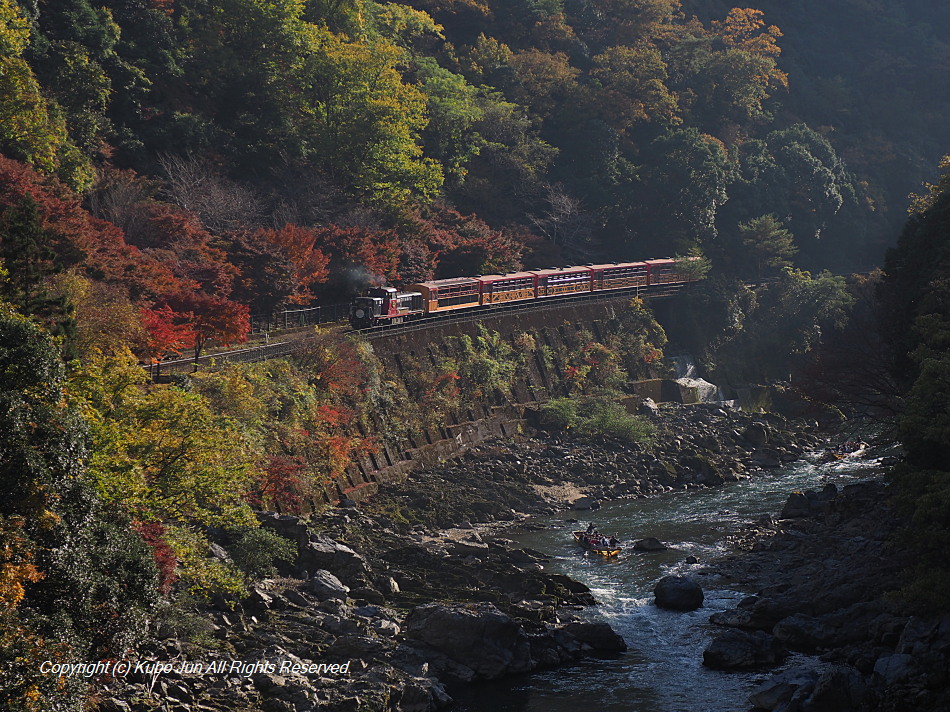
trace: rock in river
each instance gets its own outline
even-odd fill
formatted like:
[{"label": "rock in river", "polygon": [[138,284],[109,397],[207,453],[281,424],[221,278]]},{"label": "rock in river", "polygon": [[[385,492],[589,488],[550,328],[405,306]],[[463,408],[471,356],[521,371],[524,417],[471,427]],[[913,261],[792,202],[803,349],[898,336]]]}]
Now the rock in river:
[{"label": "rock in river", "polygon": [[622,652],[627,650],[627,646],[623,639],[606,622],[574,622],[565,626],[563,630],[595,650],[607,652]]},{"label": "rock in river", "polygon": [[633,548],[639,551],[661,551],[669,548],[655,537],[649,537],[644,539],[639,540],[634,543]]},{"label": "rock in river", "polygon": [[694,610],[702,606],[704,599],[702,588],[691,577],[667,576],[660,579],[654,591],[657,606],[663,608],[682,611],[689,611]]},{"label": "rock in river", "polygon": [[527,634],[517,622],[490,604],[479,604],[472,606],[446,606],[438,604],[425,604],[414,609],[407,618],[405,628],[409,636],[426,644],[455,662],[468,668],[480,679],[492,679],[511,673],[527,672],[532,668],[531,647]]}]

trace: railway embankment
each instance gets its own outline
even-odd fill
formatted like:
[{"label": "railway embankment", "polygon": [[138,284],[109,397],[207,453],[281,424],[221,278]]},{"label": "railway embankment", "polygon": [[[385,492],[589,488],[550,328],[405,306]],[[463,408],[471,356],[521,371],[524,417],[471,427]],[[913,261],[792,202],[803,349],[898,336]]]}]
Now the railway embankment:
[{"label": "railway embankment", "polygon": [[[420,412],[398,440],[382,440],[380,450],[351,465],[343,477],[325,487],[323,501],[331,504],[343,497],[360,500],[377,492],[381,484],[402,481],[411,472],[446,461],[487,440],[511,437],[529,431],[541,404],[555,398],[581,395],[589,391],[610,392],[622,397],[621,384],[633,379],[642,383],[633,392],[679,403],[696,402],[696,394],[666,379],[672,374],[659,357],[666,338],[648,311],[623,299],[562,305],[553,323],[549,311],[505,312],[476,321],[453,322],[372,340],[372,349],[388,378],[400,381]],[[383,418],[377,418],[369,430],[358,424],[361,436],[390,430]],[[626,398],[628,409],[636,411],[641,397]]]}]

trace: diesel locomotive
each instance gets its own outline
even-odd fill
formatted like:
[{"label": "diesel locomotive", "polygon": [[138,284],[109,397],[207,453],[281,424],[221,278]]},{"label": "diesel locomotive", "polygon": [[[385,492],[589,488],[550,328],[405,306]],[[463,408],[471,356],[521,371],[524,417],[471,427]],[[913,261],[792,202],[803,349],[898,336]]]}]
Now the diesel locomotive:
[{"label": "diesel locomotive", "polygon": [[473,277],[456,277],[411,284],[404,292],[388,286],[371,288],[355,298],[351,306],[350,323],[356,329],[402,323],[432,315],[505,303],[544,299],[568,295],[664,285],[684,284],[690,280],[677,269],[678,259],[664,258],[644,261],[567,267],[526,271],[500,275],[488,275]]}]

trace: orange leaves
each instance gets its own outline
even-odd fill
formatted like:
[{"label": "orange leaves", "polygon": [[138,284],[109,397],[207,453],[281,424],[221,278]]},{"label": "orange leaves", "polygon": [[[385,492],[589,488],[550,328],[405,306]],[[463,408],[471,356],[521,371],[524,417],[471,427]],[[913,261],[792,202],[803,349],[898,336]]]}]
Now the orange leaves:
[{"label": "orange leaves", "polygon": [[372,230],[360,227],[342,227],[335,225],[314,229],[317,245],[328,254],[336,265],[360,265],[376,275],[383,276],[391,282],[399,279],[400,240],[396,232],[391,230]]},{"label": "orange leaves", "polygon": [[171,589],[177,578],[176,572],[177,559],[171,547],[165,538],[166,530],[165,526],[158,522],[146,522],[134,521],[131,528],[138,533],[150,548],[158,571],[158,588],[161,595],[166,596],[170,593]]},{"label": "orange leaves", "polygon": [[781,49],[777,43],[777,39],[783,35],[780,29],[773,25],[765,27],[764,14],[761,10],[746,8],[733,8],[729,13],[725,21],[715,21],[711,22],[713,31],[719,34],[723,42],[727,47],[741,50],[763,57],[776,57],[780,55]]},{"label": "orange leaves", "polygon": [[202,292],[181,292],[164,298],[166,305],[181,315],[189,315],[188,322],[194,334],[194,345],[199,353],[204,345],[209,340],[225,346],[245,341],[250,330],[249,310],[247,306],[232,301],[224,297]]},{"label": "orange leaves", "polygon": [[24,522],[18,517],[0,519],[0,611],[14,608],[24,597],[26,584],[38,581],[44,577],[32,563],[32,549],[27,538],[20,532]]},{"label": "orange leaves", "polygon": [[297,291],[289,298],[290,303],[303,304],[308,303],[314,298],[310,288],[326,281],[329,275],[329,259],[325,253],[316,246],[318,236],[316,230],[289,224],[279,230],[265,229],[259,232],[266,242],[280,250],[293,265]]},{"label": "orange leaves", "polygon": [[195,343],[195,334],[188,320],[193,315],[189,313],[183,314],[173,310],[167,305],[157,308],[141,308],[141,315],[142,321],[148,335],[147,349],[149,358],[153,361],[160,361],[169,353],[180,354],[182,349],[193,347]]},{"label": "orange leaves", "polygon": [[255,490],[249,494],[248,498],[253,505],[273,509],[286,514],[302,514],[304,497],[310,489],[307,484],[307,469],[303,460],[297,456],[281,456],[270,456],[255,486]]}]

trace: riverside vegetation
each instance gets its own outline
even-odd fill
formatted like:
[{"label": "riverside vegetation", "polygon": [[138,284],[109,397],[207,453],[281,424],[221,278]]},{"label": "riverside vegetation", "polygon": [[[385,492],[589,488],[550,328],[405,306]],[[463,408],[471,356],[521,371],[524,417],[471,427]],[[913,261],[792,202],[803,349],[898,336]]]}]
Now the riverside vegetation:
[{"label": "riverside vegetation", "polygon": [[[630,379],[659,368],[663,333],[642,304],[636,302],[614,319],[604,344],[581,330],[575,343],[543,351],[530,334],[516,335],[517,349],[489,331],[459,341],[434,371],[411,371],[405,382],[389,380],[367,345],[326,332],[317,334],[295,358],[180,377],[170,385],[147,384],[144,372],[123,349],[89,352],[83,362],[64,367],[49,335],[10,308],[3,314],[6,399],[11,404],[5,475],[18,496],[7,500],[4,524],[5,657],[3,688],[8,705],[85,707],[86,688],[79,679],[60,687],[33,664],[41,657],[62,661],[96,659],[141,644],[159,631],[199,631],[202,600],[239,600],[253,582],[300,553],[270,529],[261,529],[255,508],[268,507],[291,511],[303,507],[316,489],[337,475],[350,462],[386,439],[398,444],[402,428],[421,427],[430,416],[487,397],[505,398],[527,353],[563,375],[563,392],[587,398],[590,423],[578,423],[565,401],[554,401],[544,412],[559,415],[547,425],[598,434],[598,428],[632,447],[654,429],[645,419],[619,411],[611,402]],[[721,468],[698,453],[675,450],[677,462],[659,466],[664,482],[675,483],[678,471],[694,471],[714,482],[740,475],[749,463]],[[97,551],[100,545],[123,555],[99,574],[84,561],[111,561]],[[58,604],[83,587],[90,588],[82,606],[63,609]],[[72,523],[81,511],[89,533]],[[775,461],[789,452],[777,450],[763,454]],[[360,435],[351,425],[358,420],[371,435]],[[88,501],[78,509],[73,500],[81,494]],[[128,543],[111,546],[110,536]]]}]

